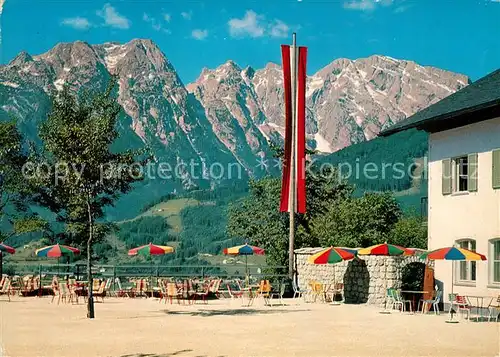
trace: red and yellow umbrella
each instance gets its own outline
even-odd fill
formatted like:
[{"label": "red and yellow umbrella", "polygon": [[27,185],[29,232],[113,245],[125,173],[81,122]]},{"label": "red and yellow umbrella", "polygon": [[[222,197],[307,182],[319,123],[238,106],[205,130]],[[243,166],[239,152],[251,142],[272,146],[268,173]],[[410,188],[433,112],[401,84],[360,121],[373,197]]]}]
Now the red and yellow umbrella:
[{"label": "red and yellow umbrella", "polygon": [[[414,255],[416,251],[399,246],[386,243],[374,245],[369,247],[358,250],[358,255],[364,255],[387,256],[407,256]],[[385,264],[384,285],[384,291],[386,291],[387,275],[387,264]],[[390,313],[387,309],[387,296],[385,296],[385,309],[380,313]]]},{"label": "red and yellow umbrella", "polygon": [[344,248],[334,247],[330,247],[315,254],[308,258],[308,262],[312,264],[334,264],[346,260],[350,260],[354,258],[355,254],[353,250],[349,250]]},{"label": "red and yellow umbrella", "polygon": [[9,246],[4,244],[5,243],[0,243],[0,251],[1,253],[5,252],[10,254],[14,254],[15,253],[15,249]]},{"label": "red and yellow umbrella", "polygon": [[379,244],[358,250],[358,255],[368,255],[391,256],[398,256],[402,255],[407,256],[416,254],[414,250],[395,245],[390,244],[386,243],[382,243],[384,244]]},{"label": "red and yellow umbrella", "polygon": [[245,244],[229,248],[225,248],[223,251],[223,254],[228,255],[264,255],[266,251],[262,248]]},{"label": "red and yellow umbrella", "polygon": [[64,245],[57,244],[55,245],[49,246],[41,248],[35,251],[35,255],[39,257],[59,258],[63,256],[70,256],[79,255],[80,253],[79,249]]},{"label": "red and yellow umbrella", "polygon": [[155,245],[151,243],[129,250],[128,255],[131,256],[142,255],[146,256],[153,255],[162,255],[172,253],[174,252],[174,248],[169,246],[165,246]]},{"label": "red and yellow umbrella", "polygon": [[471,261],[486,260],[486,256],[476,252],[462,248],[454,247],[447,247],[438,249],[425,253],[420,256],[421,259],[438,260],[448,260],[467,261]]}]

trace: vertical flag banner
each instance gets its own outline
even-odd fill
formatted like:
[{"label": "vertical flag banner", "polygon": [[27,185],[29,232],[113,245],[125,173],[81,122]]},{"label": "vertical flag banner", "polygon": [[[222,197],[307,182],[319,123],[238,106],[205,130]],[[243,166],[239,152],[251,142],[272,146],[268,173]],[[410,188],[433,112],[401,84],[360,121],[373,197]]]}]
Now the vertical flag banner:
[{"label": "vertical flag banner", "polygon": [[287,45],[281,45],[282,52],[285,106],[285,146],[280,207],[280,211],[285,212],[289,212],[306,213],[306,208],[305,135],[305,121],[306,113],[305,108],[307,48]]}]

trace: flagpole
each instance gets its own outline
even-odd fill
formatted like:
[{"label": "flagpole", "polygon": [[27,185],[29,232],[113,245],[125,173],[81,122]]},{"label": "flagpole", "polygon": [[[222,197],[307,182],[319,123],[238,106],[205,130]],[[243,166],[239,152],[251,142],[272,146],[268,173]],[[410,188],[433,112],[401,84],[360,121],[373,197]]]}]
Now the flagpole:
[{"label": "flagpole", "polygon": [[291,146],[290,169],[289,212],[290,217],[289,220],[289,276],[292,280],[294,276],[294,249],[295,227],[296,194],[296,145],[297,103],[297,71],[298,67],[297,62],[296,33],[293,33],[292,38],[291,55],[290,53],[291,65],[291,105],[292,113],[291,117],[292,123],[291,138],[292,142]]}]

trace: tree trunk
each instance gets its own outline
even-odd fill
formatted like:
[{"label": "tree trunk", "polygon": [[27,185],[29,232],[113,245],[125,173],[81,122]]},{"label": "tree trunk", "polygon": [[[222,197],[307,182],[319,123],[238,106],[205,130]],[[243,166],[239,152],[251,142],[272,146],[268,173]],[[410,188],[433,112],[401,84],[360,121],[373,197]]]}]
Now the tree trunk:
[{"label": "tree trunk", "polygon": [[91,261],[91,249],[93,237],[93,220],[90,199],[88,199],[87,202],[88,213],[89,227],[89,237],[87,243],[87,270],[88,292],[87,317],[91,319],[95,317],[94,311],[93,290],[92,266]]}]

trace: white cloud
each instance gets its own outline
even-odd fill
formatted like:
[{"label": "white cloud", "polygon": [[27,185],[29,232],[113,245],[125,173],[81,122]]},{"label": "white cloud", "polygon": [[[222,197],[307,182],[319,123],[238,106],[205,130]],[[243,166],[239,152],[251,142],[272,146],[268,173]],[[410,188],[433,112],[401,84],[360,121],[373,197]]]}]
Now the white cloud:
[{"label": "white cloud", "polygon": [[119,14],[114,7],[113,7],[108,3],[104,5],[103,9],[96,12],[96,14],[104,19],[106,25],[114,28],[123,29],[128,29],[130,26],[130,20],[124,16]]},{"label": "white cloud", "polygon": [[374,10],[377,6],[381,5],[384,6],[388,6],[392,5],[393,0],[351,0],[350,1],[346,1],[343,5],[345,9],[363,11],[370,11]]},{"label": "white cloud", "polygon": [[283,21],[278,19],[271,21],[266,20],[265,16],[257,13],[251,10],[247,10],[243,18],[236,18],[230,19],[228,23],[230,36],[238,38],[247,37],[252,37],[254,38],[266,36],[277,37],[287,37],[291,27]]},{"label": "white cloud", "polygon": [[171,20],[171,15],[167,13],[165,13],[164,12],[163,17],[166,22],[170,22]]},{"label": "white cloud", "polygon": [[236,18],[230,19],[228,23],[230,35],[234,37],[243,37],[247,36],[252,37],[261,37],[264,35],[265,29],[264,25],[262,24],[263,20],[263,15],[257,15],[254,11],[250,10],[246,12],[244,17],[240,19]]},{"label": "white cloud", "polygon": [[290,28],[287,24],[280,20],[276,20],[274,24],[271,27],[270,31],[270,35],[273,37],[288,37],[288,35]]},{"label": "white cloud", "polygon": [[143,20],[151,25],[152,28],[156,31],[162,31],[168,34],[172,33],[170,31],[170,30],[163,28],[162,24],[154,18],[149,16],[147,13],[144,13],[143,16]]},{"label": "white cloud", "polygon": [[71,27],[78,30],[85,30],[90,28],[91,24],[87,18],[79,17],[76,17],[72,18],[67,18],[62,21],[61,24],[67,26]]},{"label": "white cloud", "polygon": [[192,37],[197,40],[203,40],[208,37],[208,32],[205,28],[204,30],[198,29],[194,29],[192,32]]},{"label": "white cloud", "polygon": [[185,19],[187,20],[191,20],[192,16],[192,11],[188,11],[190,12],[181,12],[181,16]]}]

